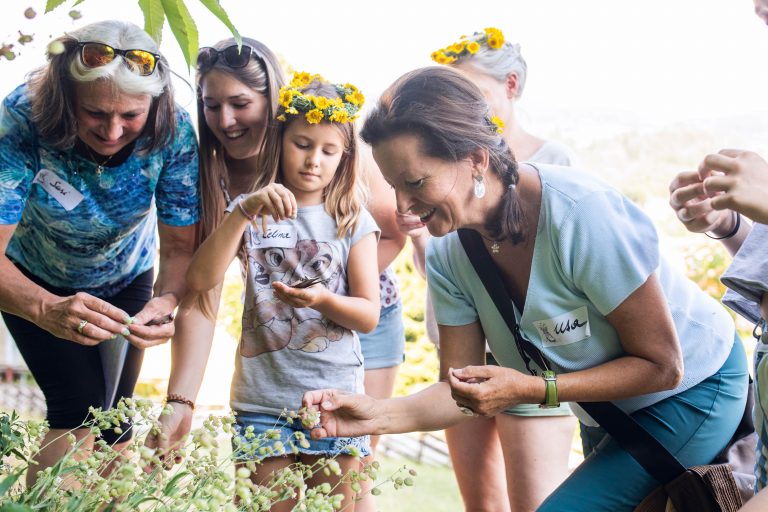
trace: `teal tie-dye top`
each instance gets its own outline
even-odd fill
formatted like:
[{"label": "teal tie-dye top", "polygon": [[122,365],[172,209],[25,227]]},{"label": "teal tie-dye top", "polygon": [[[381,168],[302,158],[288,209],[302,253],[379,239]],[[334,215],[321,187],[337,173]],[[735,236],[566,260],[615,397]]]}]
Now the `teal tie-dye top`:
[{"label": "teal tie-dye top", "polygon": [[[105,168],[100,177],[96,172],[96,164],[72,150],[59,150],[42,141],[31,118],[31,106],[26,85],[21,85],[4,99],[0,113],[0,224],[18,224],[5,253],[8,257],[51,285],[83,291],[98,296],[110,296],[120,291],[137,276],[154,265],[157,248],[156,221],[173,226],[187,226],[197,222],[199,215],[197,142],[189,116],[183,109],[177,108],[178,131],[174,140],[162,148],[147,154],[134,153],[120,166]],[[42,170],[52,171],[59,182],[69,185],[84,197],[69,211],[35,179]]]}]

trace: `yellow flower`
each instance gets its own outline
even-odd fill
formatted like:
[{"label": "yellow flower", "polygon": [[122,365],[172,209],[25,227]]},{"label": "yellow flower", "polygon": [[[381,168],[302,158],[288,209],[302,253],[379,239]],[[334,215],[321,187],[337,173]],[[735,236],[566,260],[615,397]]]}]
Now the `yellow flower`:
[{"label": "yellow flower", "polygon": [[364,96],[360,91],[355,90],[350,94],[346,94],[345,98],[348,102],[353,104],[357,106],[361,106],[364,102]]},{"label": "yellow flower", "polygon": [[344,108],[344,103],[342,99],[338,97],[331,99],[332,106],[333,105],[339,108]]},{"label": "yellow flower", "polygon": [[490,48],[494,49],[498,49],[502,47],[504,42],[503,38],[498,37],[494,35],[487,37],[487,43]]},{"label": "yellow flower", "polygon": [[475,54],[480,48],[480,44],[475,41],[470,41],[466,46],[467,51],[471,54]]},{"label": "yellow flower", "polygon": [[329,99],[325,97],[319,96],[313,98],[315,106],[317,109],[324,110],[329,107],[331,103]]},{"label": "yellow flower", "polygon": [[295,72],[291,82],[291,87],[301,88],[311,83],[317,74],[313,76],[306,72]]},{"label": "yellow flower", "polygon": [[299,113],[299,112],[296,108],[292,107],[288,107],[285,112],[287,114],[295,115]]},{"label": "yellow flower", "polygon": [[286,121],[286,116],[284,114],[280,114],[282,115],[277,116],[277,120],[284,122]]},{"label": "yellow flower", "polygon": [[358,92],[359,90],[357,87],[352,84],[348,83],[347,82],[344,86],[344,88],[351,90],[353,92]]},{"label": "yellow flower", "polygon": [[505,123],[497,116],[493,115],[490,119],[491,122],[494,126],[494,131],[498,134],[504,133],[503,132],[503,128],[505,127]]},{"label": "yellow flower", "polygon": [[434,51],[430,56],[433,61],[440,63],[438,59],[440,52],[438,51]]},{"label": "yellow flower", "polygon": [[448,49],[448,51],[453,52],[451,53],[459,54],[463,52],[465,47],[465,43],[460,41],[451,45]]},{"label": "yellow flower", "polygon": [[311,124],[317,124],[323,120],[323,112],[318,109],[313,109],[306,113],[306,120]]},{"label": "yellow flower", "polygon": [[334,109],[330,117],[329,118],[331,122],[345,123],[349,120],[349,116],[346,109]]},{"label": "yellow flower", "polygon": [[290,88],[283,87],[280,91],[279,104],[284,107],[289,107],[291,102],[293,98],[293,92]]}]

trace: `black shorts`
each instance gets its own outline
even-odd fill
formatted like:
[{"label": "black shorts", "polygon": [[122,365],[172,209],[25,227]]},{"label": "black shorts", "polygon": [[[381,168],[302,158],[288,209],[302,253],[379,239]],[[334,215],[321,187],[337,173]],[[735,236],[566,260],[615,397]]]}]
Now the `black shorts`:
[{"label": "black shorts", "polygon": [[[3,318],[22,356],[45,397],[47,408],[46,419],[51,429],[71,429],[80,426],[88,417],[88,407],[103,407],[106,391],[100,355],[97,346],[84,346],[74,342],[58,338],[34,324],[14,315],[3,312]],[[99,297],[132,316],[140,312],[152,296],[154,273],[152,268],[140,275],[123,290],[111,297]],[[143,351],[130,344],[118,385],[113,406],[123,397],[131,397],[139,374],[143,358]],[[18,269],[37,284],[52,293],[61,296],[72,296],[78,291],[51,286],[31,274],[18,264]],[[105,430],[101,437],[110,444],[128,440],[132,437],[131,425],[122,425],[123,434],[116,434],[111,430]]]}]

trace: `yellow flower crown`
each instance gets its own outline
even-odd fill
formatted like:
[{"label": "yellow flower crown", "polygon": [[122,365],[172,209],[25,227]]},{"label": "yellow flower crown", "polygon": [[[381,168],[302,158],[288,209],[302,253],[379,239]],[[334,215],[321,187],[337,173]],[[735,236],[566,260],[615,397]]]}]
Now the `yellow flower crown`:
[{"label": "yellow flower crown", "polygon": [[305,72],[295,72],[290,84],[282,87],[279,94],[279,107],[277,119],[284,122],[287,115],[298,115],[303,113],[310,124],[316,124],[324,120],[340,123],[352,122],[358,118],[357,114],[364,103],[364,97],[357,87],[348,83],[343,85],[339,84],[332,84],[340,97],[332,98],[304,94],[302,91],[313,82],[329,83],[319,75],[311,75]]},{"label": "yellow flower crown", "polygon": [[504,37],[501,31],[496,28],[489,27],[482,32],[476,32],[470,37],[464,36],[457,42],[436,51],[431,54],[432,60],[440,64],[450,64],[467,55],[474,55],[484,45],[492,49],[498,50],[504,45]]}]

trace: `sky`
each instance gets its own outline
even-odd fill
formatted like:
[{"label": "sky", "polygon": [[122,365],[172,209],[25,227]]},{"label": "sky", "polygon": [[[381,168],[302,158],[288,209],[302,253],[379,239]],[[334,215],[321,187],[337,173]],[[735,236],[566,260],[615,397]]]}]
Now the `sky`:
[{"label": "sky", "polygon": [[[527,127],[550,129],[553,123],[582,124],[596,130],[627,126],[660,126],[678,122],[760,115],[768,110],[765,94],[768,89],[768,29],[754,14],[751,0],[610,0],[404,1],[361,0],[334,5],[295,0],[289,3],[252,0],[221,0],[241,34],[261,40],[297,69],[321,74],[335,82],[350,82],[359,86],[371,101],[397,77],[413,68],[431,65],[430,52],[458,40],[459,36],[491,25],[501,29],[508,40],[519,42],[529,67],[528,83],[518,110]],[[19,29],[35,33],[35,41],[13,62],[0,61],[0,94],[5,95],[22,81],[26,72],[43,63],[44,46],[51,37],[93,21],[114,17],[144,25],[138,3],[126,0],[86,0],[76,7],[84,17],[74,24],[67,14],[74,0],[43,16],[45,1],[6,0],[0,22],[0,37],[13,41]],[[201,45],[209,45],[229,35],[227,29],[196,0],[185,0],[198,24]],[[191,78],[175,41],[166,26],[161,49],[177,73]],[[194,108],[191,91],[179,81],[178,98],[185,107]],[[21,13],[31,5],[40,15],[28,22]]]}]

